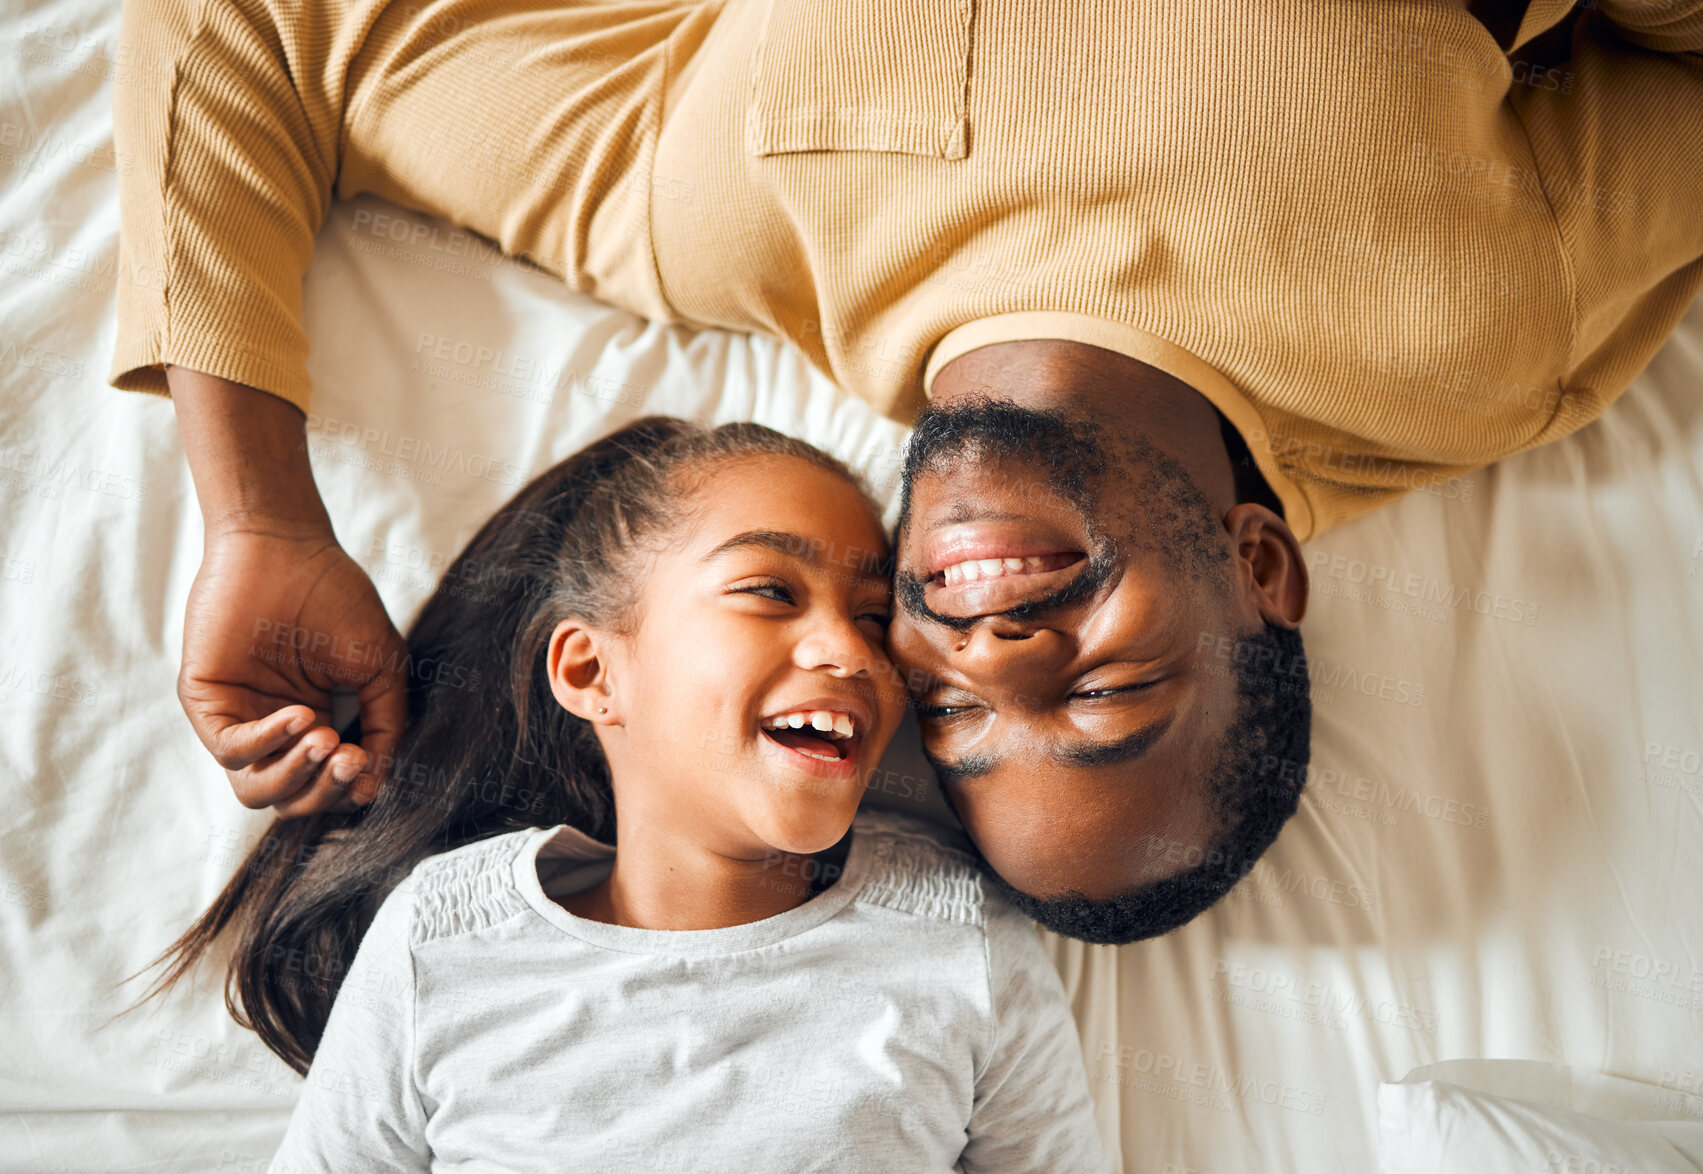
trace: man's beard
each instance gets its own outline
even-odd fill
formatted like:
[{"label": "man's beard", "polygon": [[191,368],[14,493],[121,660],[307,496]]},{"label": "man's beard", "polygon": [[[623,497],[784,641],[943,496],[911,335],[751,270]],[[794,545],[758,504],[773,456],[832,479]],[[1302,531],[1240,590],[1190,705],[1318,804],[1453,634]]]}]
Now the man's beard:
[{"label": "man's beard", "polygon": [[[1036,482],[1077,509],[1089,538],[1088,567],[1070,584],[1050,597],[1020,606],[1007,613],[1018,620],[1094,596],[1112,573],[1118,545],[1096,527],[1097,481],[1113,463],[1109,442],[1097,424],[1071,418],[1061,411],[1031,409],[1011,402],[978,396],[958,401],[949,407],[928,407],[920,417],[908,445],[902,476],[896,549],[901,549],[911,518],[913,488],[918,479],[928,476],[945,478],[967,465],[1006,463],[1031,470]],[[925,581],[901,566],[895,568],[895,594],[900,606],[914,616],[960,630],[978,620],[939,615],[927,606],[924,594]]]},{"label": "man's beard", "polygon": [[908,445],[902,472],[898,533],[902,536],[909,522],[914,482],[923,475],[947,475],[966,462],[985,463],[1009,461],[1031,467],[1055,491],[1091,519],[1096,499],[1092,484],[1112,462],[1110,445],[1102,430],[1091,422],[1072,419],[1060,411],[1030,409],[1011,402],[978,396],[961,400],[948,407],[928,406],[919,418]]},{"label": "man's beard", "polygon": [[[989,397],[975,395],[942,408],[930,406],[919,419],[904,459],[895,552],[902,552],[911,517],[914,484],[925,476],[946,477],[963,466],[1003,461],[1028,468],[1047,490],[1077,508],[1089,539],[1087,571],[1063,591],[1069,598],[1050,597],[1010,613],[1018,619],[1084,599],[1100,589],[1119,561],[1140,548],[1152,548],[1183,581],[1223,594],[1230,589],[1230,553],[1223,541],[1223,526],[1200,487],[1182,465],[1143,437],[1111,437],[1101,426],[1056,410],[1040,410]],[[895,568],[895,595],[900,607],[914,616],[963,631],[975,622],[937,614],[927,607],[923,592],[926,582],[901,565]],[[1098,491],[1112,470],[1127,474],[1116,480],[1128,489],[1129,498],[1103,503]]]}]

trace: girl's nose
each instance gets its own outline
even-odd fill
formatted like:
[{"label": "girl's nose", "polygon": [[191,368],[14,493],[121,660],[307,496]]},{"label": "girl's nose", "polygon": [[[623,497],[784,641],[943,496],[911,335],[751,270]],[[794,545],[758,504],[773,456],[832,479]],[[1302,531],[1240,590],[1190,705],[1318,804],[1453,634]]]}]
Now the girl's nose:
[{"label": "girl's nose", "polygon": [[855,626],[835,624],[828,628],[817,628],[804,637],[795,648],[795,661],[799,667],[812,671],[825,671],[835,676],[851,679],[868,678],[875,674],[878,657]]}]

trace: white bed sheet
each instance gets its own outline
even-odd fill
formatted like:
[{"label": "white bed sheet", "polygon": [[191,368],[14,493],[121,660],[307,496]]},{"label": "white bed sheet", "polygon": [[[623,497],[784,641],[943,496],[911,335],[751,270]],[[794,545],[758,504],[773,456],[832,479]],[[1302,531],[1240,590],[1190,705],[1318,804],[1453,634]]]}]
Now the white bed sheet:
[{"label": "white bed sheet", "polygon": [[[1231,900],[1175,936],[1120,949],[1049,943],[1073,996],[1105,1135],[1126,1170],[1176,1174],[1375,1169],[1378,1084],[1440,1059],[1543,1060],[1642,1082],[1674,1118],[1702,1120],[1703,972],[1703,302],[1623,401],[1584,434],[1394,506],[1308,545],[1315,595],[1305,632],[1316,667],[1315,773],[1302,812]],[[0,1171],[264,1171],[298,1081],[224,1014],[214,965],[166,1004],[108,1023],[138,985],[114,990],[214,897],[266,816],[240,809],[173,697],[184,598],[198,562],[200,526],[168,403],[104,387],[113,327],[117,215],[109,97],[135,64],[114,59],[118,11],[113,0],[54,0],[0,17],[0,410]],[[765,339],[659,328],[576,296],[441,223],[362,200],[334,212],[307,285],[317,391],[309,436],[317,475],[345,545],[369,567],[399,624],[407,622],[462,541],[527,476],[641,411],[760,420],[796,432],[854,462],[890,497],[904,430],[842,396],[793,351]],[[919,775],[912,746],[898,760],[902,774]]]}]

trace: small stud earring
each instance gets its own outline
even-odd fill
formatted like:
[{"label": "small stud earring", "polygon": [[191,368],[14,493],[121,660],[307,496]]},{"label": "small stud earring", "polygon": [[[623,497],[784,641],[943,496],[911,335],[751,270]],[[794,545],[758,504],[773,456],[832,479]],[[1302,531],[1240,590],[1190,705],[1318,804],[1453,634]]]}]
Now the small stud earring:
[{"label": "small stud earring", "polygon": [[600,706],[597,710],[598,714],[603,714],[607,713],[607,708]]}]

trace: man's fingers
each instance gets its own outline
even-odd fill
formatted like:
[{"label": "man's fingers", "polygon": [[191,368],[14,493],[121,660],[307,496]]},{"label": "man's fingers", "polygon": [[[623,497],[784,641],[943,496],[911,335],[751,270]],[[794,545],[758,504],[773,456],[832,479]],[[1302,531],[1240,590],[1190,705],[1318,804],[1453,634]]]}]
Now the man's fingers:
[{"label": "man's fingers", "polygon": [[407,690],[393,677],[384,688],[379,681],[371,682],[361,695],[361,747],[366,753],[366,760],[350,791],[351,800],[357,805],[365,805],[375,797],[391,764],[404,729],[407,717]]},{"label": "man's fingers", "polygon": [[325,725],[309,730],[283,752],[268,758],[256,760],[246,768],[227,773],[239,802],[251,809],[272,807],[291,799],[321,776],[328,773],[327,761],[337,748],[338,744],[335,732]]},{"label": "man's fingers", "polygon": [[[260,760],[277,754],[290,747],[291,742],[310,727],[316,715],[307,705],[290,705],[256,720],[217,726],[210,731],[207,740],[216,760],[228,771],[240,771]],[[216,723],[218,718],[205,719]]]},{"label": "man's fingers", "polygon": [[350,810],[349,787],[336,781],[332,773],[331,764],[327,763],[321,767],[310,783],[283,802],[272,805],[274,813],[280,819],[290,819],[331,810]]}]

